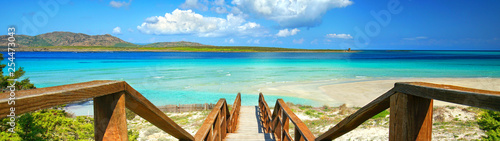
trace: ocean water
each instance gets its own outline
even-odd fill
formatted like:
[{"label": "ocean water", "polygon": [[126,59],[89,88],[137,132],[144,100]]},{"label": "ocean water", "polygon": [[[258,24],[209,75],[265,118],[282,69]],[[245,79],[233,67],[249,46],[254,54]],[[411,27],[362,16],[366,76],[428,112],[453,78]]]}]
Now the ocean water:
[{"label": "ocean water", "polygon": [[[256,105],[258,100],[257,85],[270,85],[279,83],[310,82],[329,80],[334,80],[340,83],[354,81],[402,78],[430,78],[443,77],[454,78],[487,77],[496,78],[500,77],[500,52],[494,51],[365,51],[354,53],[197,53],[175,52],[99,52],[87,53],[65,52],[17,52],[15,62],[18,67],[25,67],[26,75],[39,88],[96,80],[124,80],[156,105],[202,103],[215,103],[220,98],[225,98],[232,104],[237,93],[242,92],[242,105]],[[278,97],[293,103],[321,106],[313,100],[291,97],[266,95],[267,101],[275,101]],[[84,115],[91,110],[91,103],[84,103],[70,107],[78,115]],[[6,58],[6,53],[2,52]]]}]

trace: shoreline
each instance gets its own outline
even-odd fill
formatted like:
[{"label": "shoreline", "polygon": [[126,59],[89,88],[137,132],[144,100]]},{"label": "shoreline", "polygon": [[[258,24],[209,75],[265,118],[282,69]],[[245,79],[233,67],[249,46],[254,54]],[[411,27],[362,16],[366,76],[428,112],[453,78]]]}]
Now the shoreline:
[{"label": "shoreline", "polygon": [[[241,53],[264,52],[282,52],[313,53],[351,53],[362,52],[360,51],[335,50],[317,49],[302,49],[284,48],[262,47],[246,47],[242,46],[228,47],[220,47],[216,48],[212,47],[121,47],[99,46],[87,46],[83,47],[75,46],[76,47],[68,46],[52,46],[48,47],[20,47],[15,50],[21,52],[215,52],[230,53],[234,52],[237,53]],[[8,50],[4,47],[0,47],[0,51],[5,52]]]},{"label": "shoreline", "polygon": [[[391,79],[357,79],[335,80],[310,81],[306,82],[293,82],[269,84],[262,84],[251,86],[247,89],[242,91],[241,93],[258,95],[260,91],[266,96],[278,97],[282,96],[298,98],[299,99],[310,100],[317,103],[309,105],[315,107],[320,107],[324,105],[334,107],[338,107],[345,103],[347,107],[362,107],[386,92],[392,88],[396,82],[428,82],[433,83],[453,85],[472,88],[489,90],[500,91],[500,78],[395,78]],[[93,115],[92,103],[84,102],[79,104],[74,104],[65,108],[77,115]],[[434,106],[457,106],[457,104],[434,100]],[[274,101],[266,101],[273,106]],[[163,105],[155,105],[158,106],[165,106]]]},{"label": "shoreline", "polygon": [[[296,82],[263,86],[257,86],[264,95],[287,96],[313,100],[318,102],[318,104],[332,106],[336,107],[345,104],[349,107],[362,107],[386,92],[392,88],[396,82],[426,82],[440,84],[445,84],[487,90],[500,91],[500,78],[398,78],[394,79],[368,80],[355,80],[357,79],[343,81],[335,80],[330,80],[310,82]],[[457,104],[435,100],[434,105],[436,106],[457,105]]]}]

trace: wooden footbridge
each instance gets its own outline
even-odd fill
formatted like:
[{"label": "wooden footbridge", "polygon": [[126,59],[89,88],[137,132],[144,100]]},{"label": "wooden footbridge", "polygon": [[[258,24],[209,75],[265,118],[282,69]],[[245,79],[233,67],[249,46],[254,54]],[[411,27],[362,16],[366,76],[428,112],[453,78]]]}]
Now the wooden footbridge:
[{"label": "wooden footbridge", "polygon": [[[16,92],[15,105],[9,105],[9,93],[0,94],[0,119],[8,116],[11,112],[11,107],[15,107],[15,114],[19,114],[92,98],[94,99],[95,140],[118,140],[127,141],[127,127],[125,113],[125,108],[127,108],[167,133],[180,140],[194,140],[198,141],[207,140],[211,141],[216,140],[241,141],[245,140],[256,141],[269,141],[273,140],[282,141],[294,140],[299,141],[315,141],[332,140],[354,129],[370,118],[386,109],[390,108],[389,140],[397,141],[404,140],[431,140],[432,130],[432,113],[433,99],[492,110],[500,111],[500,92],[467,88],[455,86],[416,82],[396,83],[394,87],[340,122],[324,133],[316,137],[309,130],[306,126],[291,110],[281,98],[277,100],[272,111],[262,94],[259,95],[258,106],[256,100],[256,106],[241,106],[241,97],[238,93],[230,111],[225,99],[220,99],[207,117],[203,124],[194,136],[189,133],[177,124],[142,95],[124,81],[92,81],[52,87],[20,91]],[[290,136],[290,124],[294,124],[294,136]]]}]

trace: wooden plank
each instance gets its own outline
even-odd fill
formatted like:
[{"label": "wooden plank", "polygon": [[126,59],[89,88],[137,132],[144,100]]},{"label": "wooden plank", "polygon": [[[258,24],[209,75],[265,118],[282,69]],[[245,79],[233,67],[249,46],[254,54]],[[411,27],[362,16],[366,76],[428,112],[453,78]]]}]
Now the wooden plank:
[{"label": "wooden plank", "polygon": [[[217,103],[205,120],[201,127],[200,128],[196,133],[194,137],[194,138],[196,141],[200,141],[204,140],[207,135],[208,133],[209,135],[209,131],[214,132],[214,124],[220,111],[220,107],[226,102],[225,99],[221,98]],[[211,134],[208,136],[216,136],[216,134]]]},{"label": "wooden plank", "polygon": [[194,140],[193,136],[182,128],[161,111],[159,109],[143,96],[129,85],[126,83],[124,83],[125,88],[127,93],[126,98],[126,107],[135,113],[140,116],[167,133],[175,137],[180,140]]},{"label": "wooden plank", "polygon": [[13,106],[15,107],[15,114],[19,115],[28,112],[52,107],[77,101],[80,101],[109,94],[116,93],[124,90],[123,85],[124,81],[118,81],[101,80],[95,81],[58,86],[45,88],[41,88],[29,90],[15,91],[15,105],[11,105],[8,104],[10,92],[0,94],[0,118],[6,117],[10,112],[10,108]]},{"label": "wooden plank", "polygon": [[390,99],[390,122],[389,126],[390,130],[389,135],[389,141],[412,140],[417,140],[424,141],[431,140],[432,134],[432,112],[433,100],[429,99],[401,93],[397,93],[392,95]]},{"label": "wooden plank", "polygon": [[124,141],[128,141],[125,108],[125,96],[124,92],[120,92],[115,94],[106,95],[99,97],[94,98],[94,136],[96,141],[117,141],[119,140]]},{"label": "wooden plank", "polygon": [[475,89],[456,86],[448,85],[436,84],[421,82],[397,82],[394,89],[398,92],[404,93],[429,99],[433,99],[438,100],[471,106],[480,108],[493,110],[500,111],[500,92],[496,91],[492,91]]},{"label": "wooden plank", "polygon": [[395,93],[395,89],[392,89],[380,96],[351,115],[344,119],[333,127],[324,133],[319,136],[316,140],[317,141],[323,141],[332,140],[344,134],[349,132],[357,127],[365,121],[386,109],[389,108],[390,104],[390,96],[391,96]]},{"label": "wooden plank", "polygon": [[[315,137],[307,127],[292,111],[286,104],[282,99],[278,99],[277,102],[283,111],[284,112],[284,116],[285,114],[295,126],[295,127],[299,128],[299,131],[305,140],[310,141],[314,141],[315,139]],[[289,119],[283,118],[287,120]],[[296,132],[295,134],[297,134]]]}]

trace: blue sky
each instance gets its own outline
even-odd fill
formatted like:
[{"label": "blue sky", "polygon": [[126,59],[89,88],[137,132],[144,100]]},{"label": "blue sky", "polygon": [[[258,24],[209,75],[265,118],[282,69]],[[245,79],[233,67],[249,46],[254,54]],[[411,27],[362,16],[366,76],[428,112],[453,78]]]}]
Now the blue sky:
[{"label": "blue sky", "polygon": [[494,0],[473,1],[467,0],[421,0],[417,1],[407,0],[364,1],[350,0],[298,0],[291,2],[287,0],[225,0],[144,1],[120,0],[116,1],[102,0],[44,0],[26,1],[1,1],[1,20],[0,27],[7,28],[15,25],[18,34],[36,35],[56,31],[65,31],[95,35],[110,34],[132,43],[141,43],[183,41],[189,41],[212,45],[231,46],[260,46],[317,49],[383,49],[442,50],[500,50],[500,5],[500,1]]}]

